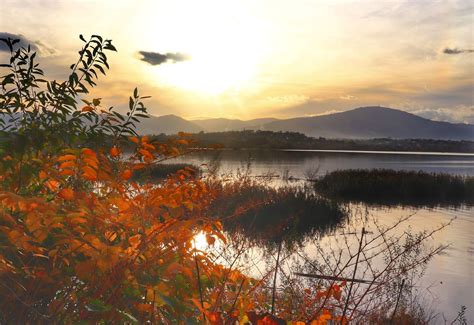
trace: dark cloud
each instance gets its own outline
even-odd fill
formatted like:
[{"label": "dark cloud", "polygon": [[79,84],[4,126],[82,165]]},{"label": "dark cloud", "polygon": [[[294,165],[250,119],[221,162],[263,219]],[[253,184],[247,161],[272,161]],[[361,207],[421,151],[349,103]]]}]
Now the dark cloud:
[{"label": "dark cloud", "polygon": [[139,52],[142,56],[141,60],[151,65],[159,65],[169,61],[173,62],[173,63],[185,61],[190,59],[191,58],[187,55],[182,53],[169,53],[163,54],[156,52],[139,51]]},{"label": "dark cloud", "polygon": [[[13,34],[5,32],[0,32],[0,38],[9,39],[7,38],[14,39],[18,39],[21,41],[17,43],[16,43],[14,47],[14,48],[23,47],[27,47],[29,44],[32,50],[38,50],[38,46],[32,41],[20,34]],[[1,43],[0,41],[0,52],[3,51],[8,52],[10,51],[6,43],[2,41]]]},{"label": "dark cloud", "polygon": [[[13,46],[14,50],[15,50],[21,47],[26,47],[30,46],[31,50],[39,52],[42,56],[50,56],[58,53],[57,50],[49,46],[43,42],[38,40],[37,41],[33,41],[27,38],[21,34],[14,34],[6,32],[0,32],[0,38],[7,39],[9,38],[14,40],[17,39],[20,41]],[[0,52],[9,52],[10,50],[5,42],[1,41],[0,44]]]},{"label": "dark cloud", "polygon": [[470,49],[466,49],[450,48],[445,48],[443,51],[444,54],[453,55],[455,55],[463,53],[474,53],[474,50]]}]

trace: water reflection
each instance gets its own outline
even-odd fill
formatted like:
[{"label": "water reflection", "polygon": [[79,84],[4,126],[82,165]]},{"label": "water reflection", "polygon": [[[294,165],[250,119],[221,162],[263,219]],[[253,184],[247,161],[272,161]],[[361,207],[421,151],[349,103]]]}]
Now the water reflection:
[{"label": "water reflection", "polygon": [[[276,190],[263,188],[257,193],[252,193],[254,201],[258,195],[266,197],[264,203],[250,206],[237,217],[224,220],[224,228],[235,236],[255,244],[271,246],[283,241],[288,246],[301,245],[307,237],[319,237],[335,230],[337,226],[341,224],[347,215],[344,207],[334,202],[320,197],[313,193],[309,193],[297,188],[287,188]],[[230,198],[227,204],[238,204],[244,200]]]},{"label": "water reflection", "polygon": [[[465,207],[461,209],[394,207],[371,207],[361,204],[352,204],[345,207],[350,212],[350,216],[344,219],[340,225],[332,231],[308,235],[297,245],[283,245],[281,268],[287,274],[279,276],[279,283],[283,289],[287,285],[296,286],[295,281],[307,285],[320,286],[325,282],[291,277],[294,272],[328,274],[338,269],[336,261],[340,260],[345,261],[356,251],[361,229],[365,227],[369,233],[366,238],[370,241],[379,231],[399,222],[400,218],[406,219],[391,231],[390,238],[397,241],[401,244],[406,242],[407,234],[412,238],[421,233],[428,234],[442,225],[450,222],[452,218],[456,217],[448,227],[429,235],[423,248],[412,253],[411,260],[434,251],[441,245],[450,245],[443,253],[433,257],[425,269],[421,264],[421,267],[409,274],[404,272],[403,278],[409,278],[413,286],[411,294],[429,311],[441,312],[448,319],[453,320],[463,304],[468,307],[467,313],[468,323],[473,321],[473,270],[474,260],[472,254],[474,239],[472,234],[473,224],[472,216],[474,211],[472,207]],[[248,274],[257,277],[263,277],[271,271],[275,264],[276,244],[264,245],[255,243],[253,236],[246,243],[245,253],[240,255],[237,265]],[[380,272],[387,263],[386,256],[382,254],[358,271],[357,277],[373,279],[372,272]],[[230,231],[228,239],[235,244],[223,255],[223,262],[232,261],[235,253],[243,248],[242,231],[237,237]],[[400,279],[401,269],[394,266],[390,271],[395,287]],[[342,272],[347,276],[351,276],[352,267]],[[443,323],[441,316],[434,323]],[[357,290],[364,290],[363,285]]]},{"label": "water reflection", "polygon": [[[462,204],[450,207],[437,205],[425,206],[369,205],[360,203],[330,202],[325,214],[340,217],[328,218],[326,226],[318,228],[316,216],[324,215],[320,211],[312,214],[313,208],[301,211],[295,206],[308,206],[308,202],[301,200],[292,207],[280,199],[275,199],[276,204],[263,210],[267,212],[260,225],[256,220],[256,211],[250,212],[239,224],[238,220],[230,220],[224,224],[228,232],[229,245],[205,248],[216,251],[215,256],[224,264],[233,265],[249,275],[264,279],[274,269],[278,240],[284,241],[280,269],[286,271],[277,277],[280,290],[289,287],[299,288],[299,282],[317,286],[322,282],[306,279],[297,279],[292,275],[294,271],[327,273],[335,268],[329,259],[336,260],[340,257],[333,247],[338,247],[353,252],[358,243],[361,228],[365,227],[375,233],[379,227],[387,227],[403,217],[411,217],[393,232],[394,239],[435,229],[456,217],[452,224],[427,238],[427,244],[420,253],[447,244],[451,245],[441,253],[433,257],[426,269],[421,268],[418,273],[409,277],[418,301],[426,310],[440,312],[450,321],[455,318],[462,305],[467,305],[467,323],[473,323],[474,297],[474,234],[474,207]],[[393,156],[352,155],[348,154],[292,153],[277,154],[270,152],[253,153],[250,157],[250,164],[245,163],[244,152],[226,152],[221,155],[218,175],[229,175],[239,169],[243,171],[250,166],[248,175],[255,176],[273,174],[268,184],[279,189],[288,180],[307,177],[308,171],[312,170],[312,174],[323,175],[332,170],[350,168],[391,168],[399,170],[423,170],[429,172],[443,172],[453,174],[474,175],[474,158],[469,157],[405,156],[401,157]],[[197,165],[211,161],[212,153],[199,153],[187,158],[182,158],[185,162]],[[304,216],[304,222],[283,218],[295,211]],[[380,270],[386,262],[382,257],[370,265],[375,271]],[[275,229],[293,229],[292,236],[279,236]],[[267,195],[248,191],[246,199]],[[362,278],[373,272],[366,268],[364,272],[356,274]],[[442,317],[438,317],[436,322],[444,324]],[[219,215],[229,215],[227,211],[222,210]],[[348,259],[348,255],[341,255],[341,259]],[[392,289],[399,283],[397,278]],[[341,238],[340,234],[350,234]],[[278,226],[281,220],[283,226]],[[368,239],[374,234],[368,234]]]},{"label": "water reflection", "polygon": [[470,155],[462,156],[413,154],[409,155],[385,155],[370,153],[317,152],[295,151],[290,152],[270,150],[224,150],[222,151],[201,151],[169,161],[191,163],[198,166],[204,163],[219,162],[218,173],[227,174],[243,167],[243,162],[250,162],[252,175],[261,175],[270,172],[281,176],[286,170],[293,178],[305,178],[307,171],[316,170],[319,176],[335,170],[385,168],[397,170],[409,170],[460,175],[469,175],[474,176],[474,156]]}]

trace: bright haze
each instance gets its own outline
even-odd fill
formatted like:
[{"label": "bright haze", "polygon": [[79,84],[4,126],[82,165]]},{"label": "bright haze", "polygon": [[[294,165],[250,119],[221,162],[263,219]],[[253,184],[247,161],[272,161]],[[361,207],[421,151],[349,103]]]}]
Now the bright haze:
[{"label": "bright haze", "polygon": [[[473,25],[474,6],[470,0],[416,1],[269,0],[131,1],[112,0],[90,1],[58,0],[1,0],[0,37],[16,35],[39,51],[40,61],[48,75],[58,79],[66,78],[69,65],[75,61],[82,43],[77,36],[96,34],[112,39],[119,52],[110,55],[111,70],[107,78],[101,78],[98,88],[90,97],[102,97],[107,104],[123,108],[134,87],[138,86],[142,94],[153,96],[148,102],[150,113],[156,115],[174,114],[190,119],[223,117],[227,118],[252,119],[265,117],[284,118],[319,115],[344,111],[363,106],[382,106],[396,108],[434,120],[474,124],[473,84],[474,80]],[[9,53],[0,46],[0,55],[3,62]]]}]

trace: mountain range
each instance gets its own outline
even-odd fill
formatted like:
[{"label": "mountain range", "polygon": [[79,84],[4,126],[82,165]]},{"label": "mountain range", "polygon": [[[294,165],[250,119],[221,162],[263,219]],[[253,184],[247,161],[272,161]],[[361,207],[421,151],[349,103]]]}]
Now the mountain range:
[{"label": "mountain range", "polygon": [[457,124],[430,120],[404,111],[383,107],[373,106],[371,107],[362,107],[347,111],[325,115],[285,119],[265,118],[246,120],[218,118],[210,119],[188,120],[175,115],[153,116],[140,122],[138,133],[143,134],[174,134],[180,131],[192,133],[205,132],[217,132],[247,130],[290,131],[299,132],[312,137],[359,139],[377,138],[416,139],[474,140],[474,124]]}]

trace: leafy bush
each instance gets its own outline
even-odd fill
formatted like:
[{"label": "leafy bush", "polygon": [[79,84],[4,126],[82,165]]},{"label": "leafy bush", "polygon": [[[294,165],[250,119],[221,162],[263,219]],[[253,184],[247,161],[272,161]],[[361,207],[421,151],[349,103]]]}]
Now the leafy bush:
[{"label": "leafy bush", "polygon": [[[205,231],[210,238],[221,233],[219,222],[208,222],[206,211],[214,195],[206,186],[187,171],[182,170],[160,182],[159,187],[149,182],[139,183],[131,181],[134,172],[178,153],[188,142],[178,138],[173,145],[152,142],[145,138],[133,137],[135,123],[146,115],[146,110],[136,89],[129,101],[129,113],[123,115],[111,109],[102,109],[100,99],[81,99],[83,106],[79,108],[78,99],[96,84],[98,73],[104,73],[109,68],[104,50],[116,50],[110,41],[94,35],[88,42],[81,36],[85,43],[67,81],[62,82],[40,79],[43,73],[35,62],[35,54],[28,48],[15,49],[17,40],[3,39],[12,52],[10,62],[1,66],[9,70],[1,79],[0,111],[2,115],[2,148],[0,159],[0,322],[15,323],[70,323],[80,321],[141,322],[147,319],[157,322],[200,318],[199,292],[206,290],[225,269],[208,261],[205,254],[197,253],[192,243],[196,231]],[[132,143],[133,149],[128,157],[122,156],[121,143]],[[203,283],[197,275],[199,268],[206,279]],[[233,271],[233,279],[238,281],[241,275]]]}]

